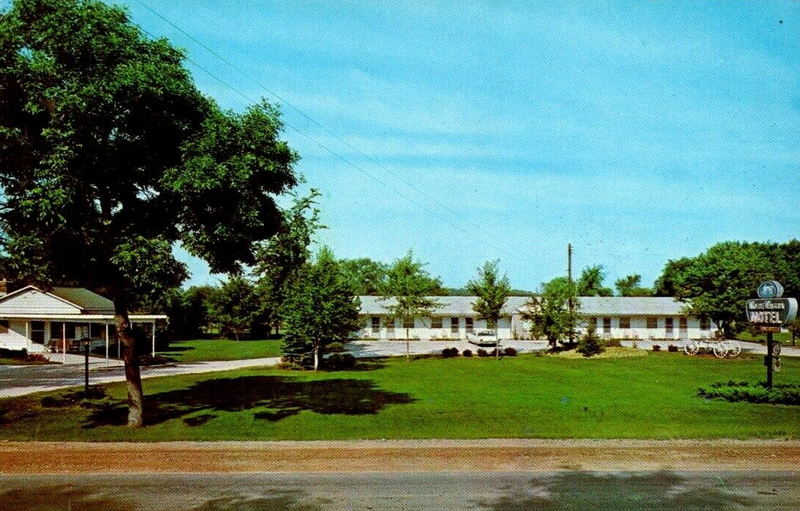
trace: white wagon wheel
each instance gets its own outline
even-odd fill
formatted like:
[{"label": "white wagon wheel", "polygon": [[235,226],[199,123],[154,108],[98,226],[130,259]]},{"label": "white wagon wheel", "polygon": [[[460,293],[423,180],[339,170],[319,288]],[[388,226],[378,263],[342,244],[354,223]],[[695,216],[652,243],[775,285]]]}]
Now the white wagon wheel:
[{"label": "white wagon wheel", "polygon": [[719,341],[714,343],[713,350],[715,356],[719,358],[725,358],[729,351],[729,349],[725,341]]},{"label": "white wagon wheel", "polygon": [[697,354],[699,350],[699,346],[697,342],[698,341],[692,340],[691,341],[687,341],[684,345],[684,352],[688,355],[695,355]]}]

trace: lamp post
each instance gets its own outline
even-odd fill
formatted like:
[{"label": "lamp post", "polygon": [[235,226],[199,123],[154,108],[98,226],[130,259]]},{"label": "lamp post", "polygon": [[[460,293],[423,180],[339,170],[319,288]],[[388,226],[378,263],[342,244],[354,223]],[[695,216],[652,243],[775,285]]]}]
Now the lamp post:
[{"label": "lamp post", "polygon": [[89,390],[89,359],[90,339],[86,338],[82,340],[82,344],[84,348],[85,362],[85,384],[84,395],[88,398]]}]

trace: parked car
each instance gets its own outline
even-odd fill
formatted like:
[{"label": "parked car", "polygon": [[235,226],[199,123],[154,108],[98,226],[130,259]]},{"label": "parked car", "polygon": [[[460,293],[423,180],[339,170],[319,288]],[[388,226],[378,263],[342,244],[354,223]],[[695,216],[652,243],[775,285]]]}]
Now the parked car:
[{"label": "parked car", "polygon": [[496,332],[491,330],[480,330],[473,333],[468,333],[467,338],[468,342],[474,344],[478,346],[496,346],[498,341],[497,340]]}]

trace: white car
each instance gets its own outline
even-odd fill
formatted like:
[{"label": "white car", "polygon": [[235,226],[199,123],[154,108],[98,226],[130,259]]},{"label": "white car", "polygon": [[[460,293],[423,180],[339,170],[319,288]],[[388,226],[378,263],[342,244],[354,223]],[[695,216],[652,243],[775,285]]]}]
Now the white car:
[{"label": "white car", "polygon": [[467,333],[467,338],[468,342],[474,344],[478,346],[494,346],[498,343],[497,337],[495,332],[491,330],[481,330],[473,333]]}]

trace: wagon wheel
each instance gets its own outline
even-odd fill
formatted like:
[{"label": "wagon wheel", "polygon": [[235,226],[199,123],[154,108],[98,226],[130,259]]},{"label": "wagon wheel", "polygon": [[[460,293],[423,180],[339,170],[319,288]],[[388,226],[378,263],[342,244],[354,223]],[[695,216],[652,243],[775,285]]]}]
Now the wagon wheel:
[{"label": "wagon wheel", "polygon": [[693,340],[691,341],[687,341],[684,345],[684,352],[688,355],[695,355],[697,354],[699,350],[699,346],[697,342]]},{"label": "wagon wheel", "polygon": [[725,341],[719,341],[714,344],[713,349],[714,355],[719,358],[725,358],[729,351],[729,349]]}]

